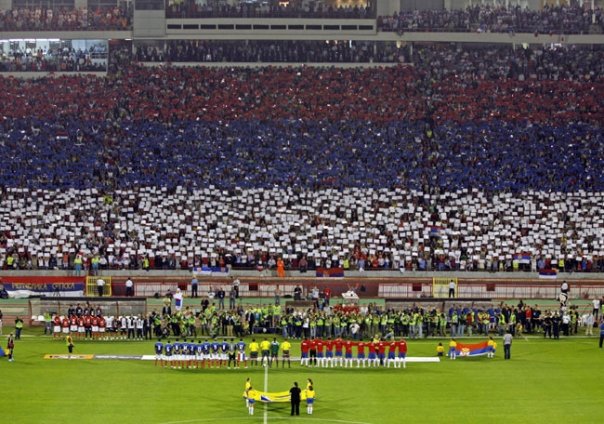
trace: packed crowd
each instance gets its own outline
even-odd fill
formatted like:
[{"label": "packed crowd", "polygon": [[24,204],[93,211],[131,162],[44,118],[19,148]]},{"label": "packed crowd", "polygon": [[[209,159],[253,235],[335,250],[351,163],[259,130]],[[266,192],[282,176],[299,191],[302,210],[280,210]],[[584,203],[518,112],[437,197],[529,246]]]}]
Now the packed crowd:
[{"label": "packed crowd", "polygon": [[92,307],[88,304],[84,305],[71,305],[65,315],[52,314],[48,312],[44,313],[44,334],[51,334],[55,338],[62,338],[68,335],[75,339],[100,340],[118,340],[122,339],[133,340],[146,340],[156,337],[159,333],[154,335],[152,330],[157,328],[157,321],[162,319],[155,311],[147,316],[141,315],[127,315],[121,316],[105,315],[100,307]]},{"label": "packed crowd", "polygon": [[576,335],[589,323],[593,324],[601,313],[598,309],[581,314],[576,307],[543,310],[537,305],[528,305],[521,301],[518,305],[452,305],[446,311],[433,306],[410,306],[399,309],[384,309],[372,304],[365,306],[332,307],[327,303],[302,311],[271,304],[245,308],[240,305],[231,309],[220,308],[217,304],[204,299],[200,308],[187,307],[176,310],[169,306],[160,311],[153,311],[147,315],[111,316],[104,315],[101,308],[78,304],[70,306],[67,314],[62,316],[45,313],[45,334],[53,334],[55,338],[71,333],[78,337],[96,340],[129,339],[149,340],[156,338],[197,339],[241,338],[250,335],[276,332],[285,339],[298,340],[328,339],[369,340],[376,338],[381,340],[406,339],[419,339],[429,337],[448,337],[455,338],[503,334],[509,331],[512,335],[525,334],[542,334],[546,337],[557,338],[561,335]]},{"label": "packed crowd", "polygon": [[[240,267],[274,266],[277,258],[282,257],[289,268],[311,270],[317,267],[342,267],[346,269],[489,270],[513,270],[516,259],[533,271],[555,267],[565,271],[601,271],[604,264],[604,248],[599,237],[603,223],[601,216],[602,194],[585,199],[582,194],[570,195],[536,192],[515,196],[508,194],[489,196],[482,192],[465,190],[441,195],[396,189],[299,192],[292,190],[240,190],[230,196],[227,191],[208,189],[192,193],[180,190],[170,194],[167,190],[154,188],[137,191],[122,191],[110,202],[96,190],[36,191],[13,189],[4,192],[0,242],[3,267],[8,268],[73,268],[79,253],[81,262],[88,262],[97,257],[101,268],[141,268],[146,261],[151,269],[188,269],[201,266]],[[290,205],[290,210],[282,208],[274,198],[276,194]]]},{"label": "packed crowd", "polygon": [[[562,48],[513,48],[509,46],[472,48],[459,48],[446,44],[410,46],[398,46],[393,42],[346,41],[336,42],[294,40],[284,41],[226,41],[208,40],[188,41],[175,41],[135,44],[133,52],[130,43],[124,41],[121,46],[113,43],[110,50],[110,62],[109,71],[114,74],[128,68],[132,60],[144,62],[225,62],[360,63],[411,64],[418,80],[404,82],[427,96],[431,93],[424,92],[431,88],[428,84],[454,78],[466,84],[474,84],[478,81],[493,80],[526,80],[553,81],[566,80],[586,82],[600,80],[604,72],[604,50],[573,46]],[[57,66],[52,66],[56,59],[66,55],[65,51],[49,52],[49,55],[15,50],[4,53],[5,69],[17,69],[26,67],[21,62],[28,64],[27,69],[61,69]],[[83,67],[81,63],[78,68],[96,70],[97,65]],[[119,56],[119,61],[111,60]],[[75,66],[66,66],[70,70]]]},{"label": "packed crowd", "polygon": [[[378,28],[383,31],[403,32],[407,31],[468,32],[542,33],[571,34],[602,33],[604,19],[600,8],[590,9],[577,6],[546,6],[540,10],[533,10],[515,5],[509,8],[478,5],[464,9],[418,10],[396,12],[393,16],[382,16],[377,18]],[[92,10],[84,8],[55,8],[35,7],[0,10],[0,31],[25,31],[124,30],[132,30],[132,6],[118,6],[110,8],[99,8]],[[243,2],[237,5],[226,5],[213,6],[190,1],[174,2],[166,6],[166,18],[315,18],[338,19],[374,19],[375,15],[370,7],[344,7],[334,8],[320,3],[315,6],[307,7],[297,6],[292,2],[287,6],[276,5],[272,6],[256,3]]]},{"label": "packed crowd", "polygon": [[315,62],[326,63],[359,63],[363,62],[386,63],[399,63],[404,61],[404,51],[396,47],[394,42],[349,41],[269,40],[224,41],[216,40],[180,40],[167,42],[165,50],[155,47],[148,48],[142,47],[138,49],[134,55],[136,60],[144,62],[150,61],[155,62],[167,61],[172,62],[281,62],[304,63]]},{"label": "packed crowd", "polygon": [[39,7],[32,7],[28,8],[15,8],[6,10],[0,9],[0,31],[70,31],[93,30],[132,30],[132,10],[127,7],[99,8],[94,10],[83,8],[76,8],[72,9],[64,8],[59,9]]},{"label": "packed crowd", "polygon": [[[439,124],[449,121],[478,123],[500,119],[510,122],[557,123],[564,122],[602,122],[601,92],[602,88],[602,50],[573,49],[551,52],[540,50],[509,53],[510,63],[504,66],[499,54],[486,50],[481,53],[489,60],[482,64],[478,58],[481,51],[435,50],[416,49],[412,54],[417,57],[418,67],[393,67],[376,71],[367,69],[275,68],[235,69],[180,68],[170,67],[145,69],[130,67],[120,70],[120,78],[68,79],[30,83],[0,80],[0,85],[12,100],[1,105],[2,115],[8,118],[31,116],[35,118],[90,121],[117,119],[156,121],[217,121],[298,119],[317,121],[359,120],[376,122],[432,120]],[[433,70],[448,64],[457,56],[462,58],[450,72]],[[569,65],[560,65],[558,61],[567,60],[578,60]],[[521,108],[517,107],[518,99],[528,99]],[[518,78],[500,77],[506,73]],[[137,93],[126,98],[122,93]],[[496,71],[488,70],[492,63]]]},{"label": "packed crowd", "polygon": [[448,49],[432,46],[407,51],[415,65],[375,69],[263,68],[158,68],[120,67],[118,75],[106,78],[68,77],[30,81],[0,79],[5,100],[0,106],[3,148],[12,155],[0,171],[3,207],[0,211],[2,254],[4,267],[72,268],[75,258],[99,255],[107,267],[129,267],[188,268],[199,265],[255,266],[284,258],[288,267],[337,266],[402,269],[512,269],[516,254],[534,270],[552,267],[584,271],[602,269],[604,248],[601,243],[604,146],[600,125],[604,118],[601,50],[575,49],[550,50]]},{"label": "packed crowd", "polygon": [[464,80],[468,83],[477,80],[500,80],[504,79],[521,80],[537,79],[543,81],[575,80],[584,82],[600,80],[604,75],[604,50],[600,48],[592,50],[579,48],[575,46],[555,49],[530,47],[526,48],[519,47],[515,49],[506,46],[502,47],[474,48],[452,48],[447,45],[434,45],[416,47],[404,58],[421,70],[432,80],[440,81],[451,78]]},{"label": "packed crowd", "polygon": [[576,34],[603,33],[604,17],[600,8],[590,9],[586,1],[586,7],[572,6],[545,6],[540,10],[534,10],[517,6],[512,6],[508,8],[501,6],[480,5],[470,6],[465,9],[420,10],[400,11],[391,16],[384,16],[378,17],[378,28],[383,31],[406,32],[416,31],[437,32],[478,32],[507,33]]},{"label": "packed crowd", "polygon": [[370,7],[333,7],[322,1],[306,2],[289,1],[286,5],[282,5],[275,1],[269,2],[248,2],[242,1],[236,4],[223,3],[216,5],[189,0],[182,1],[170,1],[166,8],[166,18],[314,18],[337,19],[367,19],[376,18]]},{"label": "packed crowd", "polygon": [[[79,49],[65,48],[66,49],[51,50],[44,52],[40,49],[37,51],[11,51],[8,55],[0,57],[0,72],[84,72],[89,71],[102,72],[107,70],[106,59],[93,60],[94,55],[90,52]],[[105,55],[95,55],[98,57]]]},{"label": "packed crowd", "polygon": [[134,59],[143,62],[280,62],[306,63],[310,62],[331,63],[412,63],[418,73],[430,79],[439,81],[451,77],[463,79],[469,81],[502,79],[525,80],[529,79],[546,80],[570,80],[593,81],[600,79],[604,72],[604,49],[587,49],[574,46],[566,48],[513,48],[509,46],[473,48],[458,48],[445,44],[409,46],[398,46],[393,42],[346,41],[336,42],[295,40],[283,41],[232,41],[202,40],[192,41],[168,41],[165,45],[135,45]]}]

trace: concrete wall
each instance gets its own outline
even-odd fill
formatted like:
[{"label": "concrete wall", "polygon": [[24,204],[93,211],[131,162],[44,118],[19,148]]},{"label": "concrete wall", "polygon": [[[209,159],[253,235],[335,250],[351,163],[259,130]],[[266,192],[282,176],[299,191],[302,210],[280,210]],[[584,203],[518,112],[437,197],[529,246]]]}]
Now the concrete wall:
[{"label": "concrete wall", "polygon": [[123,39],[132,38],[132,31],[47,31],[32,31],[24,32],[8,31],[6,32],[0,32],[0,37],[3,39],[46,39],[79,40],[96,40],[119,39]]},{"label": "concrete wall", "polygon": [[23,79],[35,79],[49,77],[57,77],[75,75],[85,75],[89,76],[93,75],[99,77],[106,76],[106,72],[2,72],[0,75],[3,77],[13,77]]},{"label": "concrete wall", "polygon": [[377,16],[382,16],[391,15],[395,12],[400,11],[400,6],[401,0],[377,0]]},{"label": "concrete wall", "polygon": [[524,8],[529,8],[535,10],[541,9],[542,5],[541,0],[445,0],[445,8],[450,9],[464,9],[468,6],[473,5],[490,5],[495,6],[500,5],[504,5],[508,7],[517,6]]},{"label": "concrete wall", "polygon": [[[129,301],[117,300],[100,300],[95,298],[91,300],[91,304],[95,307],[101,307],[104,315],[109,316],[130,315],[147,314],[147,303],[145,299],[127,300]],[[79,303],[83,306],[87,300],[74,299],[68,300],[49,298],[31,299],[31,307],[32,315],[40,315],[46,312],[56,313],[60,315],[66,314],[70,306]]]},{"label": "concrete wall", "polygon": [[[393,63],[329,63],[325,62],[321,63],[306,63],[302,64],[298,63],[278,62],[240,62],[236,63],[218,62],[171,62],[169,65],[177,67],[194,67],[201,66],[209,68],[218,68],[227,67],[231,68],[238,67],[247,68],[264,67],[268,66],[285,68],[290,67],[298,67],[302,66],[311,67],[348,68],[373,68],[397,66],[399,64]],[[146,62],[142,65],[149,67],[159,66],[159,63],[150,62]]]},{"label": "concrete wall", "polygon": [[[540,34],[536,37],[533,33],[519,33],[512,35],[505,33],[471,33],[407,32],[400,35],[391,32],[359,31],[352,32],[342,31],[332,33],[328,31],[276,31],[272,32],[244,31],[191,31],[176,31],[165,35],[165,25],[158,29],[150,29],[143,31],[146,35],[137,35],[141,38],[172,40],[185,39],[247,40],[352,40],[387,41],[422,42],[498,43],[507,44],[520,44],[524,43],[535,44],[553,43],[580,44],[604,44],[604,35],[556,35]],[[36,38],[57,38],[70,40],[83,39],[126,39],[133,38],[133,33],[128,31],[115,31],[111,32],[93,31],[63,32],[46,32],[33,33],[17,32],[3,32],[0,37],[7,39]]]},{"label": "concrete wall", "polygon": [[134,10],[133,27],[133,35],[136,37],[163,37],[166,32],[166,24],[165,11],[163,10],[158,11],[154,10]]},{"label": "concrete wall", "polygon": [[401,0],[400,10],[435,10],[442,9],[446,7],[446,0]]},{"label": "concrete wall", "polygon": [[[517,282],[531,280],[555,284],[562,281],[600,282],[604,285],[604,273],[559,273],[557,280],[539,280],[537,273],[527,272],[402,272],[396,270],[370,271],[361,272],[354,270],[350,270],[345,273],[347,277],[359,281],[368,280],[405,280],[409,279],[426,281],[435,278],[457,278],[466,282],[477,281],[500,281],[507,280]],[[314,272],[301,273],[297,271],[287,271],[287,279],[281,280],[276,278],[276,270],[267,270],[260,272],[256,270],[232,270],[228,275],[212,276],[199,276],[199,280],[210,281],[230,281],[232,277],[243,278],[247,280],[260,281],[264,280],[278,284],[279,282],[288,283],[290,278],[298,280],[335,281],[334,279],[316,278]],[[104,276],[111,276],[115,282],[123,282],[130,276],[135,282],[140,281],[190,281],[192,274],[190,270],[151,270],[146,272],[141,270],[106,270],[100,273]],[[0,275],[0,284],[2,280],[9,281],[11,277],[20,276],[52,276],[56,277],[67,276],[73,276],[73,272],[56,270],[35,270],[30,271],[18,270],[11,271],[1,270]]]}]

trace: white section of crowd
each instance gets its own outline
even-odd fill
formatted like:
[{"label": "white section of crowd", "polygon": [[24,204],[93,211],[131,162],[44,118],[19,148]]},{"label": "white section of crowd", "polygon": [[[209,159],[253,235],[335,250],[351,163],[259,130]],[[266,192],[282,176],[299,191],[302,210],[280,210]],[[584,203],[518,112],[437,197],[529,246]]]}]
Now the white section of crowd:
[{"label": "white section of crowd", "polygon": [[195,258],[208,258],[212,264],[221,255],[232,255],[235,264],[241,257],[260,252],[289,259],[304,256],[328,266],[348,258],[354,261],[360,251],[369,259],[379,257],[385,267],[397,269],[409,261],[434,260],[434,255],[455,261],[460,268],[487,269],[492,261],[511,259],[514,254],[525,253],[534,258],[593,260],[604,256],[604,193],[550,193],[534,191],[488,195],[476,189],[438,194],[429,194],[416,191],[361,189],[302,191],[286,188],[221,191],[211,187],[192,192],[180,189],[170,192],[164,188],[147,187],[136,190],[118,190],[110,201],[95,189],[51,191],[10,188],[4,190],[0,207],[1,259],[4,264],[7,254],[27,254],[46,262],[53,256],[60,259],[65,253],[91,255],[99,253],[113,262],[135,257],[170,257],[193,264]]}]

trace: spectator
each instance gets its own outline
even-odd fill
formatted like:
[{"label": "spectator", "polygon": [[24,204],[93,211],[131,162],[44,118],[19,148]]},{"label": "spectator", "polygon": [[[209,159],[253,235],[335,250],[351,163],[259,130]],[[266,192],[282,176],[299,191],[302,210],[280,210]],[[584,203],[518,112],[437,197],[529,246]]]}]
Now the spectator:
[{"label": "spectator", "polygon": [[130,297],[134,296],[134,284],[130,276],[128,278],[125,283],[126,293],[126,297]]},{"label": "spectator", "polygon": [[545,5],[541,10],[535,10],[518,6],[509,7],[485,5],[475,5],[462,9],[416,10],[407,10],[398,12],[391,16],[382,16],[378,18],[378,28],[383,31],[406,32],[416,31],[437,32],[467,32],[524,33],[584,34],[594,32],[601,33],[603,22],[601,8],[585,9],[578,5],[562,6],[553,6]]}]

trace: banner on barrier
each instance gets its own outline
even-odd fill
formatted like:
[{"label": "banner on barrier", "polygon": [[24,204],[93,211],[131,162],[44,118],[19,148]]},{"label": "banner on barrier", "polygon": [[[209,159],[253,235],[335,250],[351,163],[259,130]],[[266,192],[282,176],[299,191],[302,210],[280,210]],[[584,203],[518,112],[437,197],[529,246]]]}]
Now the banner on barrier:
[{"label": "banner on barrier", "polygon": [[25,298],[33,296],[66,297],[70,296],[79,297],[83,296],[85,285],[85,277],[81,276],[75,277],[54,277],[32,276],[30,277],[8,277],[3,280],[2,285],[7,292],[10,298]]}]

